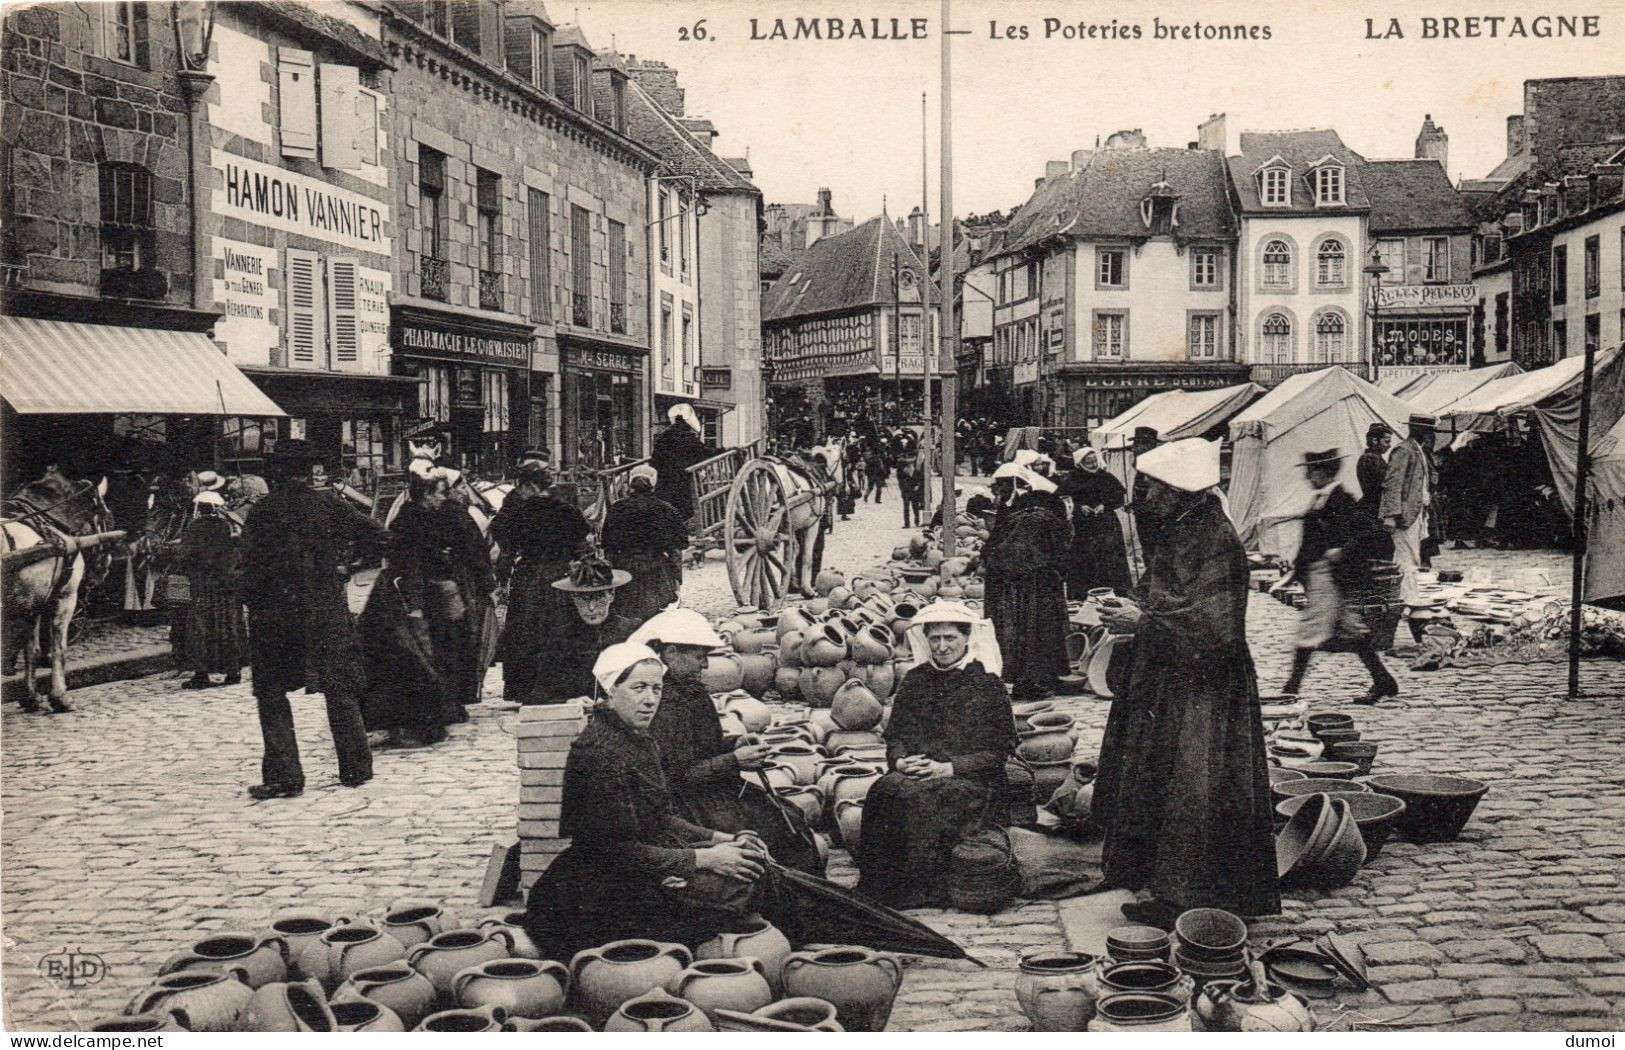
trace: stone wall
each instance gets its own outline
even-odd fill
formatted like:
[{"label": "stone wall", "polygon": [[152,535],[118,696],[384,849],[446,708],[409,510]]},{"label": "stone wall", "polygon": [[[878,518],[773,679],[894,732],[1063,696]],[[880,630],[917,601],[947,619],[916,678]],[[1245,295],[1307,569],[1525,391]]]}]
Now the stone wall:
[{"label": "stone wall", "polygon": [[737,407],[723,418],[724,443],[735,447],[761,437],[765,426],[761,377],[762,344],[757,227],[758,196],[742,193],[713,193],[707,197],[709,213],[700,220],[701,331],[704,366],[731,368],[731,390],[706,393],[733,402]]}]

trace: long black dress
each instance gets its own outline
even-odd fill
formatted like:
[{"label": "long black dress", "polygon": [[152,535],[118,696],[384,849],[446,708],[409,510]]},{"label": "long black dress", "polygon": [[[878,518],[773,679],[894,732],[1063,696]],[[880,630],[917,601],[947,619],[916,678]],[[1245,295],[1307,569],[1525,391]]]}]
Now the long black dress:
[{"label": "long black dress", "polygon": [[233,576],[238,563],[238,547],[229,523],[220,517],[199,517],[188,524],[182,538],[177,565],[190,581],[190,603],[183,611],[185,629],[180,632],[179,667],[200,675],[215,673],[238,675],[248,660],[247,622],[244,607],[235,590]]},{"label": "long black dress", "polygon": [[705,442],[701,436],[685,422],[679,420],[674,422],[654,440],[649,464],[659,472],[653,494],[674,508],[685,523],[695,514],[692,486],[687,469],[717,454],[717,450]]},{"label": "long black dress", "polygon": [[1271,822],[1272,809],[1256,679],[1245,633],[1249,572],[1242,546],[1216,498],[1202,493],[1168,526],[1154,530],[1160,539],[1148,546],[1141,620],[1133,642],[1131,668],[1125,692],[1112,705],[1102,745],[1093,805],[1105,829],[1104,864],[1108,884],[1147,891],[1174,908],[1219,907],[1243,916],[1276,914],[1280,905]]},{"label": "long black dress", "polygon": [[[943,671],[928,663],[914,668],[904,677],[885,732],[890,771],[872,786],[864,802],[863,829],[856,858],[860,874],[859,891],[892,907],[942,905],[947,899],[946,875],[951,851],[963,835],[996,818],[1008,786],[1004,767],[1016,744],[1011,710],[1002,681],[974,660],[962,669]],[[898,761],[913,754],[953,763],[954,776],[924,781],[895,771]]]},{"label": "long black dress", "polygon": [[1014,685],[1017,699],[1036,698],[1053,692],[1057,678],[1068,670],[1065,640],[1067,617],[1062,575],[1072,535],[1065,519],[1053,510],[1054,493],[1025,493],[999,512],[992,534],[981,552],[987,577],[986,608],[996,630],[1001,652],[1011,655],[1004,668],[1004,679]]},{"label": "long black dress", "polygon": [[[600,708],[569,750],[564,777],[560,832],[573,840],[529,891],[524,927],[544,958],[568,960],[579,951],[624,938],[644,938],[695,946],[735,924],[750,908],[752,886],[695,869],[695,847],[709,844],[712,830],[682,819],[674,809],[656,745],[648,733],[635,730],[606,708]],[[668,877],[686,880],[687,886],[673,889],[662,884]]]},{"label": "long black dress", "polygon": [[601,529],[601,542],[610,564],[631,573],[632,579],[616,593],[616,612],[641,623],[676,600],[682,576],[681,554],[688,543],[686,522],[672,506],[650,492],[635,492],[611,506]]},{"label": "long black dress", "polygon": [[[1057,493],[1072,499],[1073,538],[1067,572],[1068,593],[1073,600],[1081,600],[1091,588],[1110,587],[1120,595],[1127,595],[1131,587],[1125,543],[1116,511],[1125,504],[1126,489],[1118,479],[1103,469],[1091,472],[1079,469],[1064,477],[1059,484]],[[1103,508],[1098,513],[1092,509],[1097,506]]]},{"label": "long black dress", "polygon": [[574,615],[566,595],[550,585],[568,574],[570,560],[579,556],[592,531],[579,508],[549,492],[533,498],[510,497],[492,521],[488,532],[506,556],[514,559],[504,628],[496,656],[503,664],[504,700],[523,703],[536,691],[538,675],[553,634]]}]

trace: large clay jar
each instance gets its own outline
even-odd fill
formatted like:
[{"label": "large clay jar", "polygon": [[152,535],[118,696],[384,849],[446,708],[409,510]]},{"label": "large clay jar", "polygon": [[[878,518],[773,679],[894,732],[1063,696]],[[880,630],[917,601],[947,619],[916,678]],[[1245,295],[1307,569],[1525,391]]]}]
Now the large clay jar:
[{"label": "large clay jar", "polygon": [[599,1025],[624,1003],[653,989],[663,987],[692,963],[692,955],[685,946],[640,939],[627,939],[577,953],[570,963],[571,993],[578,1009]]},{"label": "large clay jar", "polygon": [[701,677],[707,691],[714,694],[731,692],[740,688],[743,680],[743,672],[737,657],[725,651],[719,650],[711,653]]},{"label": "large clay jar", "polygon": [[851,592],[860,603],[868,601],[876,592],[876,585],[872,579],[860,576],[853,579],[850,585]]},{"label": "large clay jar", "polygon": [[762,700],[749,697],[736,697],[729,700],[725,706],[724,710],[735,714],[744,725],[748,732],[759,733],[767,729],[771,722],[772,712]]},{"label": "large clay jar", "polygon": [[891,613],[890,626],[898,640],[903,639],[914,618],[921,611],[918,603],[911,601],[899,601],[893,606]]},{"label": "large clay jar", "polygon": [[808,724],[813,733],[813,742],[818,744],[827,746],[827,740],[830,734],[837,730],[828,710],[812,710],[808,716]]},{"label": "large clay jar", "polygon": [[308,980],[294,983],[270,982],[255,991],[239,1020],[239,1030],[250,1032],[333,1032],[337,1024],[326,1000],[326,994],[317,981]]},{"label": "large clay jar", "polygon": [[774,676],[774,689],[779,695],[781,699],[788,701],[801,693],[801,679],[804,669],[791,666],[781,666],[776,669]]},{"label": "large clay jar", "polygon": [[793,632],[804,632],[811,624],[811,618],[800,609],[793,607],[786,607],[780,614],[775,630],[781,649],[784,645],[787,635]]},{"label": "large clay jar", "polygon": [[554,1015],[564,1006],[567,996],[569,972],[562,964],[554,961],[541,962],[512,958],[506,958],[473,966],[459,972],[452,980],[452,996],[461,1008],[475,1008],[488,1005],[501,1007],[510,1017],[540,1018]]},{"label": "large clay jar", "polygon": [[836,693],[845,682],[847,675],[837,667],[829,666],[803,668],[800,680],[800,686],[803,697],[810,705],[819,708],[826,708],[830,706]]},{"label": "large clay jar", "polygon": [[359,971],[399,961],[405,957],[407,951],[398,939],[370,925],[357,923],[333,928],[305,948],[300,957],[299,968],[306,976],[317,980],[327,989],[334,989],[345,980]]},{"label": "large clay jar", "polygon": [[878,747],[884,750],[885,744],[884,737],[872,729],[866,730],[841,730],[831,734],[827,739],[825,746],[833,753],[837,754],[854,750]]},{"label": "large clay jar", "polygon": [[798,629],[785,632],[780,635],[777,664],[779,669],[792,668],[799,668],[803,665],[802,648],[806,636],[804,631]]},{"label": "large clay jar", "polygon": [[759,786],[764,779],[770,789],[777,790],[781,788],[796,786],[799,782],[798,775],[794,768],[782,763],[770,762],[757,770],[740,770],[740,777],[748,783]]},{"label": "large clay jar", "polygon": [[161,965],[158,972],[160,976],[188,970],[211,970],[222,973],[234,968],[243,971],[245,983],[256,989],[268,983],[286,981],[288,974],[286,941],[278,935],[233,931],[214,934],[197,941],[191,948],[173,955]]},{"label": "large clay jar", "polygon": [[91,1022],[87,1027],[87,1031],[101,1033],[125,1033],[136,1034],[162,1032],[187,1031],[186,1026],[180,1022],[186,1017],[184,1011],[177,1010],[166,1012],[156,1012],[133,1015],[115,1015]]},{"label": "large clay jar", "polygon": [[1075,745],[1073,738],[1069,733],[1061,731],[1045,731],[1025,735],[1017,746],[1017,754],[1026,761],[1037,764],[1066,761],[1070,759]]},{"label": "large clay jar", "polygon": [[869,790],[882,774],[873,768],[848,766],[837,769],[834,774],[832,782],[832,790],[826,794],[834,804],[846,801],[863,801]]},{"label": "large clay jar", "polygon": [[755,654],[761,652],[762,648],[776,639],[776,632],[759,630],[742,630],[734,635],[731,640],[733,648],[736,654]]},{"label": "large clay jar", "polygon": [[391,1010],[371,1001],[357,999],[328,1004],[335,1022],[335,1031],[347,1033],[354,1032],[403,1032],[408,1030],[401,1018]]},{"label": "large clay jar", "polygon": [[872,665],[883,663],[892,658],[893,637],[889,627],[872,624],[865,624],[862,630],[853,636],[850,645],[853,658],[861,664]]},{"label": "large clay jar", "polygon": [[1102,958],[1097,967],[1096,974],[1102,997],[1120,993],[1149,993],[1173,997],[1188,1004],[1194,988],[1194,982],[1177,967],[1169,963],[1155,960],[1140,960],[1112,963]]},{"label": "large clay jar", "polygon": [[835,723],[845,732],[859,732],[872,730],[879,722],[884,709],[880,701],[861,681],[850,679],[839,688],[832,699],[830,710]]},{"label": "large clay jar", "polygon": [[510,1022],[518,1032],[593,1032],[593,1027],[581,1018],[566,1015],[561,1015],[538,1019],[515,1018]]},{"label": "large clay jar", "polygon": [[774,994],[763,963],[755,957],[722,958],[696,962],[679,974],[668,987],[673,993],[695,1005],[714,1023],[718,1008],[748,1013],[774,1002]]},{"label": "large clay jar", "polygon": [[357,971],[349,977],[332,996],[332,1003],[366,1000],[387,1008],[397,1015],[408,1029],[414,1028],[435,1008],[437,993],[429,979],[403,962]]},{"label": "large clay jar", "polygon": [[872,693],[883,701],[890,697],[895,689],[897,681],[897,671],[894,662],[888,660],[864,668],[864,682]]},{"label": "large clay jar", "polygon": [[814,784],[799,785],[777,789],[778,796],[784,801],[793,805],[800,810],[810,824],[817,824],[823,811],[824,801],[822,791]]},{"label": "large clay jar", "polygon": [[230,972],[187,971],[163,976],[132,999],[125,1012],[132,1015],[175,1012],[190,1032],[233,1032],[254,991],[243,981],[243,971],[237,969]]},{"label": "large clay jar", "polygon": [[782,971],[784,962],[792,950],[789,940],[780,930],[759,916],[751,916],[734,931],[723,932],[698,946],[695,952],[696,961],[730,958],[750,957],[760,960],[770,985],[776,992],[781,989]]},{"label": "large clay jar", "polygon": [[847,587],[842,585],[833,588],[828,592],[827,596],[831,609],[845,609],[852,600],[852,591]]},{"label": "large clay jar", "polygon": [[844,1031],[837,1018],[837,1011],[833,1004],[825,1000],[811,997],[795,997],[781,1000],[754,1011],[753,1016],[764,1018],[799,1027],[808,1031],[829,1032],[840,1032]]},{"label": "large clay jar", "polygon": [[414,1031],[461,1033],[482,1033],[514,1031],[507,1023],[505,1012],[498,1007],[485,1006],[477,1009],[451,1009],[432,1014],[415,1027]]},{"label": "large clay jar", "polygon": [[757,653],[738,656],[742,674],[742,687],[760,702],[773,685],[775,673],[777,669],[776,647],[771,647]]},{"label": "large clay jar", "polygon": [[1188,1005],[1177,996],[1153,993],[1119,993],[1103,996],[1096,1004],[1096,1017],[1087,1024],[1087,1031],[1094,1032],[1189,1032],[1193,1030]]},{"label": "large clay jar", "polygon": [[1266,993],[1259,995],[1255,980],[1218,980],[1207,983],[1192,1005],[1205,1030],[1225,1032],[1309,1032],[1314,1030],[1314,1017],[1304,1001],[1278,984],[1270,982]]},{"label": "large clay jar", "polygon": [[409,949],[447,930],[458,929],[461,925],[455,915],[435,902],[419,900],[400,900],[391,904],[382,921],[382,928]]},{"label": "large clay jar", "polygon": [[514,911],[508,913],[499,919],[487,919],[478,925],[479,930],[501,929],[507,932],[514,946],[513,957],[536,960],[542,958],[539,951],[523,927],[525,915],[524,911]]},{"label": "large clay jar", "polygon": [[1094,978],[1095,957],[1084,953],[1051,951],[1024,956],[1020,961],[1015,993],[1019,1004],[1031,1023],[1035,1032],[1082,1032],[1094,1013],[1098,987]]},{"label": "large clay jar", "polygon": [[833,590],[844,585],[846,579],[839,571],[825,568],[815,576],[814,585],[815,589],[820,596],[828,597]]},{"label": "large clay jar", "polygon": [[775,745],[772,755],[772,761],[789,767],[795,772],[796,783],[802,785],[811,784],[815,779],[815,769],[818,762],[823,755],[822,749],[805,744],[793,743]]},{"label": "large clay jar", "polygon": [[874,1032],[884,1030],[901,983],[901,968],[894,958],[860,947],[839,947],[818,951],[793,952],[787,959],[784,968],[784,991],[788,997],[812,997],[822,999],[835,1006],[839,1023],[849,1032]]},{"label": "large clay jar", "polygon": [[302,978],[308,976],[300,971],[299,960],[305,948],[329,930],[337,926],[347,924],[352,920],[343,916],[333,916],[301,909],[287,909],[274,916],[266,935],[280,937],[286,945],[285,951],[290,975]]},{"label": "large clay jar", "polygon": [[435,988],[439,1001],[446,1004],[454,1003],[453,979],[463,970],[491,961],[513,957],[515,946],[504,930],[494,928],[483,930],[455,930],[442,933],[409,950],[407,964],[429,979]]},{"label": "large clay jar", "polygon": [[835,804],[834,815],[843,845],[853,855],[858,854],[863,808],[863,800],[842,800]]},{"label": "large clay jar", "polygon": [[824,623],[817,631],[809,632],[801,647],[800,655],[803,663],[808,667],[821,668],[835,667],[848,655],[847,633],[835,623]]},{"label": "large clay jar", "polygon": [[657,987],[620,1005],[603,1025],[603,1032],[709,1032],[715,1030],[709,1018],[696,1006]]}]

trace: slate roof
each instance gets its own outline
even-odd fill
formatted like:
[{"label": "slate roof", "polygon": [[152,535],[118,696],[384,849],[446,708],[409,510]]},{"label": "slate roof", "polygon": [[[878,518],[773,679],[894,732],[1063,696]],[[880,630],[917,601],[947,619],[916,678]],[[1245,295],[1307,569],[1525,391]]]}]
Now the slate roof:
[{"label": "slate roof", "polygon": [[1372,234],[1395,233],[1425,230],[1466,229],[1474,225],[1467,204],[1452,185],[1443,167],[1433,159],[1418,160],[1367,161],[1361,174],[1371,205],[1369,222]]},{"label": "slate roof", "polygon": [[761,195],[759,190],[713,152],[656,102],[636,81],[626,83],[626,111],[628,135],[657,153],[665,167],[673,174],[695,176],[700,190],[710,192],[740,192]]},{"label": "slate roof", "polygon": [[580,27],[574,24],[566,24],[556,28],[553,41],[554,47],[569,45],[579,47],[589,51],[594,51]]},{"label": "slate roof", "polygon": [[762,237],[759,248],[759,274],[764,277],[776,278],[786,273],[801,253],[785,249],[780,237],[774,234]]},{"label": "slate roof", "polygon": [[1180,203],[1180,237],[1222,239],[1235,237],[1237,227],[1227,194],[1224,158],[1216,151],[1161,148],[1096,150],[1083,168],[1048,178],[1016,212],[1003,233],[1003,244],[987,254],[1005,254],[1021,251],[1051,236],[1062,235],[1078,238],[1142,238],[1150,235],[1141,215],[1141,203],[1156,182],[1166,181]]},{"label": "slate roof", "polygon": [[788,271],[773,284],[764,297],[762,307],[763,323],[814,315],[845,312],[892,301],[891,274],[893,256],[899,256],[903,267],[912,269],[918,279],[923,279],[925,267],[886,216],[877,217],[843,234],[821,239],[795,257]]},{"label": "slate roof", "polygon": [[[1366,159],[1343,144],[1337,132],[1331,129],[1312,129],[1299,131],[1241,132],[1239,139],[1240,155],[1230,157],[1228,163],[1231,181],[1243,214],[1322,214],[1364,210],[1371,205],[1361,176]],[[1308,176],[1314,163],[1329,155],[1340,161],[1345,169],[1344,206],[1317,207]],[[1260,199],[1256,171],[1277,156],[1291,167],[1294,177],[1290,207],[1264,207]]]}]

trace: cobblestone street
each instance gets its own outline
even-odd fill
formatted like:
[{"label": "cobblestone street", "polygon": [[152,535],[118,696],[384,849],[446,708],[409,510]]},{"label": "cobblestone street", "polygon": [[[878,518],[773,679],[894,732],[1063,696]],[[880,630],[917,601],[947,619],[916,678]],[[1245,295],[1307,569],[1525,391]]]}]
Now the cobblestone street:
[{"label": "cobblestone street", "polygon": [[[75,691],[75,713],[50,718],[4,709],[3,868],[5,1019],[8,1028],[66,1030],[121,1009],[165,958],[207,931],[261,928],[274,911],[296,904],[335,913],[368,913],[403,895],[441,900],[467,920],[487,917],[475,904],[491,845],[512,832],[518,793],[513,707],[499,703],[500,674],[492,674],[472,720],[431,751],[379,751],[374,781],[357,791],[339,786],[321,702],[312,696],[294,702],[309,786],[301,799],[253,803],[243,789],[257,779],[260,741],[249,685],[188,693],[177,676],[161,675]],[[1348,888],[1291,894],[1282,917],[1254,924],[1253,941],[1338,930],[1360,942],[1387,997],[1349,994],[1315,1008],[1333,1027],[1359,1016],[1444,1028],[1602,1030],[1625,1023],[1625,665],[1591,659],[1582,667],[1588,699],[1566,701],[1564,665],[1545,663],[1413,673],[1391,660],[1404,692],[1398,705],[1352,710],[1366,740],[1378,743],[1377,770],[1460,773],[1493,785],[1458,842],[1427,846],[1393,843]],[[918,959],[908,969],[891,1027],[912,1030],[1025,1030],[1012,990],[1020,954],[1065,945],[1068,902],[1032,902],[990,917],[934,912],[920,913],[992,967]],[[883,505],[866,504],[829,537],[825,563],[848,572],[874,565],[905,537],[894,486]],[[1293,611],[1255,592],[1249,636],[1266,693],[1285,679]],[[1367,685],[1353,657],[1323,656],[1310,673],[1307,691],[1317,705],[1339,709]],[[64,950],[97,953],[107,965],[106,979],[84,987],[57,986],[39,973],[41,958]],[[734,608],[722,563],[708,562],[685,582],[684,600],[712,615]],[[1536,566],[1560,583],[1568,565],[1558,556],[1452,551],[1439,560],[1461,565]],[[1107,703],[1078,697],[1061,705],[1079,715],[1087,748],[1104,726]],[[837,854],[836,877],[853,874],[844,854]]]}]

